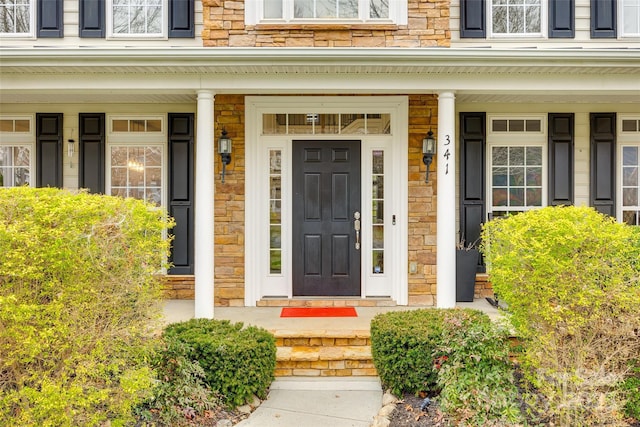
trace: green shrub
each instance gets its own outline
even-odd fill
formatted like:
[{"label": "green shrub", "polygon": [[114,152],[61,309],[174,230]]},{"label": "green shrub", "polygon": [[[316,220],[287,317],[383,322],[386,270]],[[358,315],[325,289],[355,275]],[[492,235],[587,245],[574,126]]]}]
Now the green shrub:
[{"label": "green shrub", "polygon": [[138,420],[151,424],[168,425],[166,426],[189,425],[189,416],[204,416],[205,411],[217,408],[221,403],[220,397],[209,389],[205,381],[205,372],[198,362],[188,359],[189,346],[174,339],[166,339],[156,350],[152,356],[151,363],[157,375],[150,397],[135,410]]},{"label": "green shrub", "polygon": [[510,354],[509,334],[507,330],[489,322],[480,322],[466,312],[460,312],[458,315],[444,320],[437,356],[437,385],[441,390],[438,398],[442,409],[457,421],[457,425],[469,425],[473,426],[495,424],[503,426],[522,422],[518,399],[518,391],[514,381],[513,366],[509,358]]},{"label": "green shrub", "polygon": [[158,301],[160,286],[154,275],[160,270],[168,254],[168,241],[161,236],[170,224],[163,212],[140,201],[81,193],[77,194],[55,189],[23,188],[0,189],[0,348],[0,425],[53,425],[57,426],[110,424],[121,425],[132,421],[131,409],[146,397],[154,375],[146,360],[153,323],[161,315]]},{"label": "green shrub", "polygon": [[617,223],[611,218],[585,207],[550,207],[487,222],[483,231],[483,250],[494,289],[507,304],[519,338],[523,340],[523,352],[520,357],[527,377],[545,399],[546,408],[539,408],[554,422],[564,425],[614,425],[620,421],[624,397],[618,388],[627,373],[629,361],[640,353],[640,341],[636,334],[640,317],[640,229]]},{"label": "green shrub", "polygon": [[[445,310],[423,309],[417,310],[389,312],[375,316],[371,323],[371,342],[373,361],[383,384],[395,394],[401,396],[403,392],[416,393],[435,389],[437,373],[434,369],[434,353],[441,343],[442,329],[445,319],[457,316],[459,312],[468,312],[464,310]],[[478,322],[489,322],[488,318],[479,312],[469,310],[468,315]]]},{"label": "green shrub", "polygon": [[626,416],[633,418],[637,421],[640,421],[640,359],[635,359],[631,364],[631,372],[621,385],[621,389],[626,399],[626,402],[624,408],[624,412]]},{"label": "green shrub", "polygon": [[192,319],[188,321],[169,325],[165,331],[165,337],[185,343],[189,347],[187,351],[190,359],[195,360],[203,367],[207,384],[222,396],[226,403],[232,406],[243,405],[254,395],[265,399],[267,390],[274,379],[276,360],[276,349],[274,336],[264,329],[252,326],[244,328],[242,323],[233,324],[225,320]]}]

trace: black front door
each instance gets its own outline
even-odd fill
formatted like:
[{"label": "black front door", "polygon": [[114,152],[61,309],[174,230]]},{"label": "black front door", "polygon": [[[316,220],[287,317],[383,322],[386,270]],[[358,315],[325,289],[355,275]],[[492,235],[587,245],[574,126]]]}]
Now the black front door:
[{"label": "black front door", "polygon": [[293,296],[359,296],[361,291],[360,278],[361,274],[360,231],[356,231],[360,223],[360,213],[361,141],[293,141]]}]

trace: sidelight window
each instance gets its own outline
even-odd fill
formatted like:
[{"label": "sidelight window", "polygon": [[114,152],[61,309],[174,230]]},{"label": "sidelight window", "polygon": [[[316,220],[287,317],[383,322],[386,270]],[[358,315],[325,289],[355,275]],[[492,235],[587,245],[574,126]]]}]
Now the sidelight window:
[{"label": "sidelight window", "polygon": [[280,274],[282,271],[282,193],[281,189],[282,185],[282,150],[269,150],[269,213],[270,235],[270,246],[269,250],[270,274]]},{"label": "sidelight window", "polygon": [[385,252],[384,227],[384,151],[375,149],[372,153],[372,214],[372,264],[373,274],[380,274],[384,273],[384,256]]}]

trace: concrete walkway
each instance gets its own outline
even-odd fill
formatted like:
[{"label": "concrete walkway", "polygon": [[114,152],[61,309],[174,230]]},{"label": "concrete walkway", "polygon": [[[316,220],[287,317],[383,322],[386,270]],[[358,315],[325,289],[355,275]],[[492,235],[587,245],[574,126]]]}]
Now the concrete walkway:
[{"label": "concrete walkway", "polygon": [[288,378],[278,378],[271,386],[268,398],[246,419],[238,424],[237,427],[369,427],[381,408],[383,394],[380,382],[377,377],[345,378],[314,378],[310,379]]}]

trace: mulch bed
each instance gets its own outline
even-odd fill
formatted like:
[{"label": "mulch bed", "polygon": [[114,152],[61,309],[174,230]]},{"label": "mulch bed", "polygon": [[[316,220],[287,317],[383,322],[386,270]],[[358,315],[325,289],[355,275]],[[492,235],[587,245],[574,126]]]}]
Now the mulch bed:
[{"label": "mulch bed", "polygon": [[404,394],[403,398],[396,404],[396,408],[392,414],[390,420],[390,427],[445,427],[451,425],[442,413],[436,401],[431,400],[428,406],[423,409],[422,407],[426,396],[416,396],[412,394]]}]

